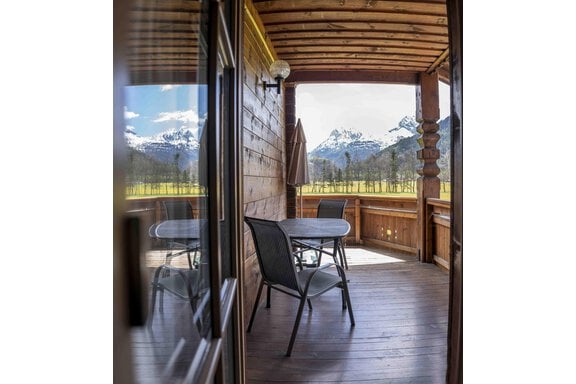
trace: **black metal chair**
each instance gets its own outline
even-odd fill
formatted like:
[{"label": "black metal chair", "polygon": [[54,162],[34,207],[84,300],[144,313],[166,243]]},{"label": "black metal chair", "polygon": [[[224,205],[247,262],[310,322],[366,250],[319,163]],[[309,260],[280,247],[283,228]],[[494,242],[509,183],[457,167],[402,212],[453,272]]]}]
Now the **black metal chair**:
[{"label": "black metal chair", "polygon": [[[347,200],[327,199],[321,199],[317,208],[317,218],[339,218],[344,219],[345,215],[345,209],[347,204]],[[316,261],[315,266],[320,266],[322,254],[323,252],[316,251],[318,249],[329,248],[333,249],[334,245],[332,240],[326,241],[321,239],[319,240],[299,240],[294,242],[295,247],[299,248],[298,254],[302,254],[307,249],[313,249],[316,254]],[[338,244],[336,251],[338,253],[340,260],[340,264],[348,270],[348,267],[343,240],[343,238]],[[335,252],[332,256],[333,256],[335,263],[339,263]]]},{"label": "black metal chair", "polygon": [[[344,311],[347,307],[352,327],[355,324],[346,277],[343,269],[340,265],[334,264],[325,265],[320,268],[307,268],[298,272],[294,259],[292,245],[288,236],[277,222],[249,217],[245,217],[245,221],[250,227],[256,250],[258,262],[262,276],[247,332],[251,331],[264,284],[268,287],[267,303],[265,307],[270,308],[270,301],[271,288],[301,300],[299,305],[286,356],[290,356],[292,351],[305,303],[307,301],[310,308],[310,299],[320,295],[334,288],[340,288],[342,292],[342,307]],[[338,275],[325,272],[329,266],[334,266],[338,271]]]},{"label": "black metal chair", "polygon": [[[173,239],[168,242],[169,251],[165,257],[165,264],[170,264],[170,261],[175,257],[185,253],[187,254],[190,269],[196,267],[198,262],[197,258],[198,256],[199,243],[197,240],[177,239]],[[161,203],[167,220],[179,220],[194,219],[193,208],[191,202],[188,200],[163,200]],[[191,253],[193,253],[194,257],[191,257]]]}]

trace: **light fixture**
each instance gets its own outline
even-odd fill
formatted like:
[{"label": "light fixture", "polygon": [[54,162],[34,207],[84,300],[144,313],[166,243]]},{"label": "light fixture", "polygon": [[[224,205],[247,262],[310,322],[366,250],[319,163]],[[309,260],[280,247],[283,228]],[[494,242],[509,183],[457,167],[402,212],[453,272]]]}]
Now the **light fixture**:
[{"label": "light fixture", "polygon": [[281,86],[282,80],[286,79],[290,73],[290,66],[286,61],[282,60],[277,60],[271,64],[270,68],[270,72],[272,76],[276,79],[276,84],[269,84],[265,81],[263,81],[263,86],[264,90],[271,88],[277,88],[277,93],[280,94],[281,92]]}]

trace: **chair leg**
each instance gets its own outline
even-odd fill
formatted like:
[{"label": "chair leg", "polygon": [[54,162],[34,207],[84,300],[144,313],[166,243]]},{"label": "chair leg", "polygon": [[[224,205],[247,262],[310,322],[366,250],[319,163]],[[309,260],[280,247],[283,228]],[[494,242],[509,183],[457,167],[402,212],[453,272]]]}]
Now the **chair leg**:
[{"label": "chair leg", "polygon": [[157,293],[157,287],[153,285],[151,299],[150,311],[148,317],[148,327],[151,328],[153,322],[155,305]]},{"label": "chair leg", "polygon": [[271,286],[269,285],[267,285],[267,295],[266,308],[270,308],[271,306]]},{"label": "chair leg", "polygon": [[344,268],[347,270],[349,269],[345,252],[344,244],[343,243],[341,239],[339,242],[339,247],[341,260],[343,259],[344,264]]},{"label": "chair leg", "polygon": [[309,310],[312,310],[312,307],[310,299],[307,299],[307,303],[308,303]]},{"label": "chair leg", "polygon": [[264,283],[264,282],[265,281],[261,280],[258,290],[256,299],[254,305],[249,324],[247,332],[250,332],[252,327],[253,323],[260,299]]},{"label": "chair leg", "polygon": [[351,326],[355,326],[355,321],[352,308],[351,301],[348,288],[347,283],[346,281],[343,281],[343,292],[347,303],[348,311],[351,323]]},{"label": "chair leg", "polygon": [[291,354],[297,333],[299,326],[300,321],[302,316],[304,305],[307,300],[305,296],[301,298],[295,323],[293,329],[288,348],[286,355],[287,357],[291,356]]}]

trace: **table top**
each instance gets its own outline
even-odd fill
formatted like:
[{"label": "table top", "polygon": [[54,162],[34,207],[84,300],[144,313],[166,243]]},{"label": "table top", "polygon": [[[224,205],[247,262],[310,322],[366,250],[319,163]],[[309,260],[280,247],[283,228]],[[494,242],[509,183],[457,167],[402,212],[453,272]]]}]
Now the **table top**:
[{"label": "table top", "polygon": [[149,231],[150,236],[162,239],[199,239],[199,232],[200,222],[206,220],[194,219],[179,219],[177,220],[166,220],[153,225]]},{"label": "table top", "polygon": [[279,222],[282,227],[288,234],[291,238],[298,239],[311,239],[334,238],[340,238],[346,236],[350,230],[350,224],[344,219],[320,218],[297,218],[295,219],[286,219]]}]

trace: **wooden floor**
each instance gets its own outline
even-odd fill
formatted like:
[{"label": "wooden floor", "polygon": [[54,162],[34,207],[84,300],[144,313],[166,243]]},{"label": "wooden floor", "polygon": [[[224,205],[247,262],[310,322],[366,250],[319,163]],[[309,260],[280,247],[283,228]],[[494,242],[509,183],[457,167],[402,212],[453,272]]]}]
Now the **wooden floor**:
[{"label": "wooden floor", "polygon": [[285,356],[298,305],[298,300],[278,292],[272,293],[272,307],[267,309],[261,304],[252,331],[248,335],[247,383],[421,383],[432,384],[445,382],[447,346],[448,294],[449,274],[434,265],[418,263],[414,256],[365,248],[346,248],[350,268],[347,272],[356,325],[352,329],[347,312],[341,310],[340,291],[336,289],[312,300],[313,310],[304,312],[292,356]]}]

